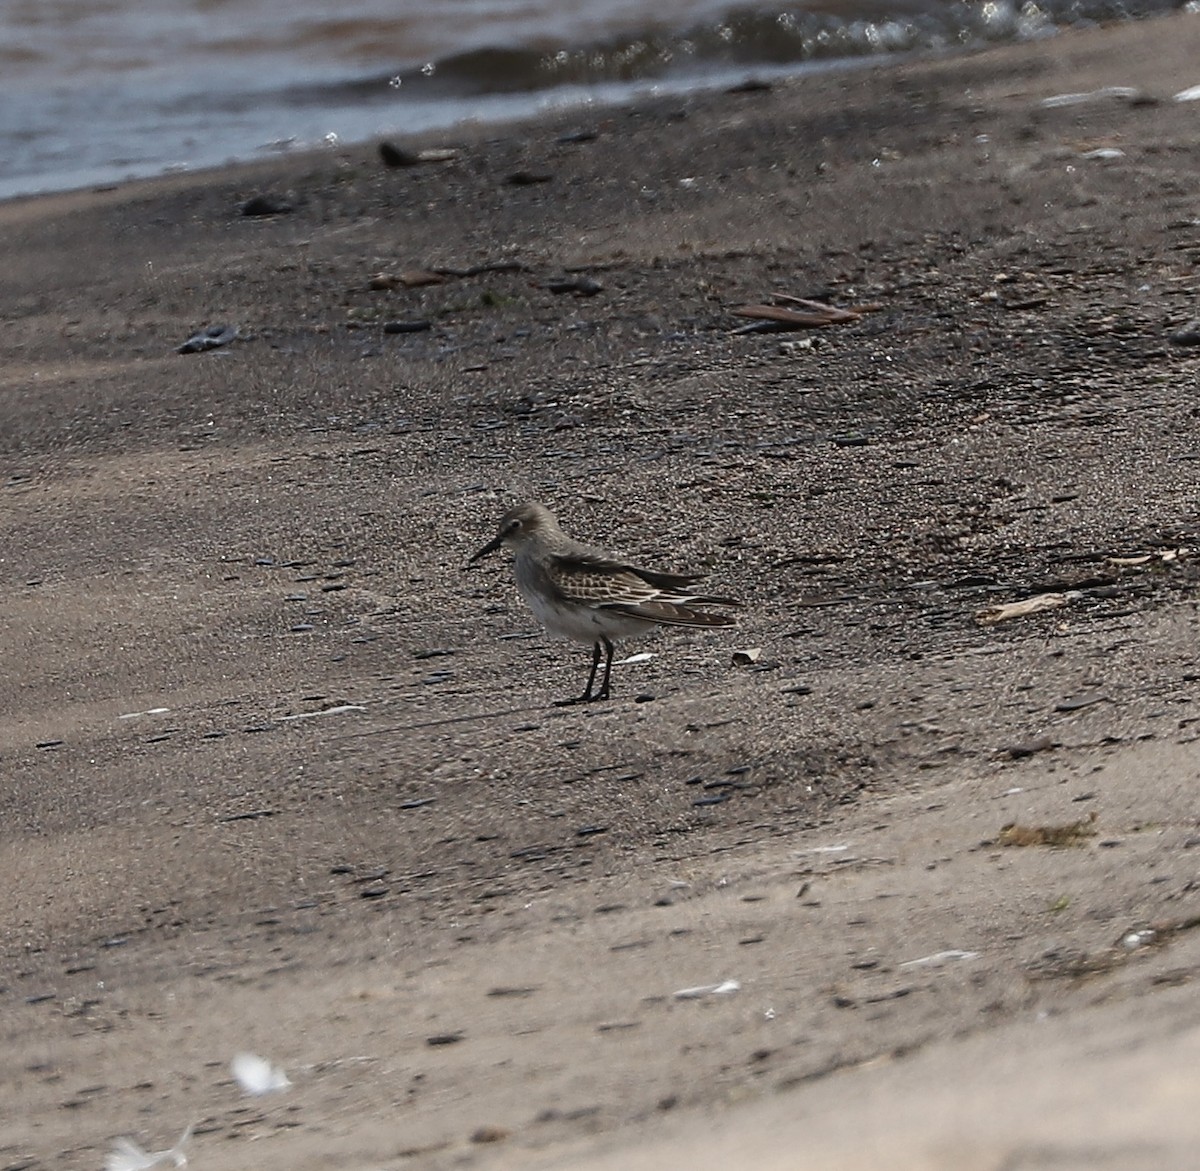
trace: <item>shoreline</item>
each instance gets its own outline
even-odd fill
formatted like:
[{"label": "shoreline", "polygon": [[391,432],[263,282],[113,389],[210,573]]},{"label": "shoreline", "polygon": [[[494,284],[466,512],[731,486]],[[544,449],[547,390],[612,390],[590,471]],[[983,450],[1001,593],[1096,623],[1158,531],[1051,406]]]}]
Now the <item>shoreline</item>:
[{"label": "shoreline", "polygon": [[[393,139],[429,145],[435,142],[473,142],[491,134],[514,133],[543,121],[603,119],[629,109],[661,102],[713,98],[747,84],[761,82],[770,88],[798,84],[815,75],[926,67],[999,50],[1021,50],[1026,47],[1045,44],[1080,31],[1069,27],[1025,41],[987,42],[960,47],[928,48],[869,56],[809,60],[787,65],[728,66],[708,69],[709,80],[702,76],[638,82],[645,89],[610,97],[591,97],[613,89],[607,82],[588,88],[566,86],[519,95],[532,108],[484,118],[468,116],[428,125],[409,134],[394,128],[324,146],[317,142],[273,152],[259,146],[253,154],[197,165],[165,164],[155,173],[105,176],[31,192],[18,192],[0,197],[0,206],[46,197],[102,193],[175,178],[203,180],[218,173],[246,168],[315,164],[320,158],[359,154],[373,148],[380,140]],[[1138,24],[1173,18],[1173,14],[1153,14],[1136,18]],[[510,95],[488,95],[486,100],[504,106]],[[579,95],[562,102],[554,96],[560,93]],[[397,110],[395,122],[403,121],[404,110]],[[1119,29],[1124,21],[1100,27]]]},{"label": "shoreline", "polygon": [[[1199,314],[1195,107],[1171,97],[1199,80],[1200,19],[1183,15],[901,65],[472,130],[453,159],[385,169],[372,145],[0,204],[0,403],[8,676],[0,682],[0,870],[8,1119],[0,1141],[6,1160],[26,1168],[95,1168],[120,1134],[160,1150],[195,1122],[187,1156],[211,1168],[473,1168],[731,1165],[877,1167],[883,1150],[900,1171],[1123,1159],[1134,1169],[1182,1165],[1200,1133],[1161,1104],[1190,1081],[1198,1020],[1183,1001],[1197,964],[1194,773],[1199,346],[1179,340]],[[579,651],[542,636],[500,561],[466,574],[462,564],[518,498],[544,499],[572,534],[650,565],[711,573],[713,588],[746,601],[737,632],[672,632],[621,648],[611,703],[553,708],[579,682]],[[746,334],[739,310],[783,295],[853,310],[818,329]],[[266,1098],[240,1098],[227,1069],[243,1049],[282,1065],[293,1087]],[[239,336],[207,353],[177,352],[196,331],[222,323]],[[1129,1111],[1104,1111],[1124,1076],[1144,1087]],[[255,195],[288,205],[263,217],[240,210]]]},{"label": "shoreline", "polygon": [[[190,177],[201,178],[224,170],[263,165],[295,163],[366,150],[387,139],[401,138],[406,142],[470,140],[523,125],[575,115],[585,120],[647,103],[715,94],[748,83],[783,84],[811,73],[853,71],[862,68],[887,68],[919,54],[804,62],[791,66],[769,66],[714,68],[702,76],[644,83],[645,89],[626,92],[616,82],[589,87],[565,86],[518,95],[485,95],[486,103],[504,111],[487,117],[451,112],[472,106],[472,100],[465,97],[455,104],[446,103],[446,121],[430,120],[427,102],[421,108],[420,128],[406,133],[394,127],[344,139],[339,134],[335,145],[312,143],[279,149],[260,147],[241,158],[233,154],[220,161],[197,165],[164,163],[159,170],[144,174],[109,174],[120,167],[93,168],[96,177],[85,181],[63,180],[71,185],[50,187],[39,191],[0,194],[0,206],[10,202],[91,191],[102,192],[148,182]],[[393,123],[402,123],[406,112],[398,109]],[[0,176],[0,192],[7,181]]]},{"label": "shoreline", "polygon": [[[52,20],[43,28],[42,74],[74,78],[76,84],[38,93],[24,89],[27,73],[0,90],[10,108],[9,128],[0,132],[0,191],[5,197],[75,189],[163,174],[266,159],[277,149],[320,149],[324,142],[364,143],[392,133],[434,130],[443,134],[484,110],[489,124],[538,116],[546,108],[595,103],[614,105],[729,86],[754,76],[774,81],[821,69],[890,62],[1037,39],[1063,31],[1052,5],[1018,11],[1001,5],[928,7],[920,14],[852,10],[835,3],[818,12],[779,14],[743,8],[727,25],[696,25],[689,36],[662,14],[648,29],[618,21],[594,41],[563,41],[559,52],[544,38],[537,49],[518,39],[505,49],[504,29],[494,29],[496,44],[452,47],[454,36],[414,65],[394,67],[370,52],[360,59],[353,50],[370,26],[348,10],[323,44],[326,55],[307,59],[299,70],[270,54],[256,65],[254,37],[231,58],[203,36],[176,49],[171,79],[146,74],[146,61],[171,52],[164,44],[126,45],[136,62],[127,70],[78,74]],[[273,29],[284,42],[305,19],[298,10]],[[106,42],[102,31],[92,50],[103,61]],[[1077,23],[1087,20],[1089,4],[1070,13]],[[214,57],[200,73],[196,54]],[[426,16],[413,16],[414,25],[428,27]],[[1170,0],[1141,0],[1148,8]]]}]

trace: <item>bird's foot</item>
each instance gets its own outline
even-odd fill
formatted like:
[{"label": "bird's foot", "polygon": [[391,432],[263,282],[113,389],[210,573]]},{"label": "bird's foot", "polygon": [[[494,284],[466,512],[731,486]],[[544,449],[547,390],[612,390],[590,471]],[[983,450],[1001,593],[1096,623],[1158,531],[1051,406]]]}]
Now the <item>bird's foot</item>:
[{"label": "bird's foot", "polygon": [[586,693],[582,695],[565,699],[553,701],[553,706],[560,707],[569,707],[576,706],[601,700],[608,699],[610,695],[606,692],[598,692],[596,693]]}]

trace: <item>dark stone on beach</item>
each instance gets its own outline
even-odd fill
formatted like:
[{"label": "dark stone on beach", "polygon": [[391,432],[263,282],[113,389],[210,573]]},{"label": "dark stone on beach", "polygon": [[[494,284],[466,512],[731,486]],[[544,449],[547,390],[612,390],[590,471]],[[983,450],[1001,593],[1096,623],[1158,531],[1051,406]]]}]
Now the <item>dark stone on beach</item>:
[{"label": "dark stone on beach", "polygon": [[520,170],[509,175],[505,181],[508,185],[519,186],[528,186],[549,183],[553,178],[551,174],[543,172],[535,172],[524,170]]},{"label": "dark stone on beach", "polygon": [[1195,319],[1169,335],[1170,342],[1177,345],[1200,345],[1200,319]]},{"label": "dark stone on beach", "polygon": [[582,296],[593,296],[603,291],[604,287],[600,282],[586,275],[550,280],[546,286],[547,290],[555,294],[572,293]]},{"label": "dark stone on beach", "polygon": [[216,819],[221,823],[228,823],[244,821],[254,821],[272,817],[278,815],[278,810],[270,809],[260,809],[245,812],[226,815]]},{"label": "dark stone on beach", "polygon": [[773,88],[772,83],[760,78],[749,78],[728,88],[725,92],[730,95],[766,92],[770,92]]},{"label": "dark stone on beach", "polygon": [[1098,703],[1105,701],[1108,697],[1102,693],[1094,692],[1066,699],[1054,706],[1055,712],[1068,713],[1084,709]]},{"label": "dark stone on beach", "polygon": [[1055,746],[1054,742],[1048,735],[1038,738],[1009,745],[999,751],[1000,755],[1014,760],[1026,758],[1041,752],[1051,751]]},{"label": "dark stone on beach", "polygon": [[430,330],[432,323],[427,320],[419,320],[405,321],[396,320],[385,322],[382,328],[384,334],[398,334],[422,332]]},{"label": "dark stone on beach", "polygon": [[471,1142],[477,1144],[489,1144],[503,1141],[509,1137],[511,1132],[503,1127],[489,1125],[485,1125],[477,1128],[471,1135]]},{"label": "dark stone on beach", "polygon": [[384,141],[379,144],[378,151],[382,162],[388,167],[408,167],[418,165],[422,160],[419,153],[400,147],[389,141]]},{"label": "dark stone on beach", "polygon": [[244,201],[239,208],[241,215],[249,217],[257,217],[270,216],[290,213],[293,209],[293,205],[285,199],[267,194],[258,194]]},{"label": "dark stone on beach", "polygon": [[199,331],[177,347],[176,352],[182,354],[203,352],[226,345],[235,339],[238,335],[238,327],[230,325],[209,325]]}]

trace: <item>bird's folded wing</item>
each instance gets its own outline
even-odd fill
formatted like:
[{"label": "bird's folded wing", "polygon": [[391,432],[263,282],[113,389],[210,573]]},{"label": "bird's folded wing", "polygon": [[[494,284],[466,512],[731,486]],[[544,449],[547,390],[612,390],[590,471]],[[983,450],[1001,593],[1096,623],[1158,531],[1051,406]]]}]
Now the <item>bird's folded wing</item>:
[{"label": "bird's folded wing", "polygon": [[584,605],[603,606],[614,604],[636,605],[656,598],[663,592],[625,564],[598,556],[569,554],[550,557],[545,567],[549,584],[566,601]]},{"label": "bird's folded wing", "polygon": [[652,622],[683,625],[729,625],[733,620],[691,609],[692,604],[739,605],[734,599],[693,594],[688,587],[702,575],[670,575],[647,571],[598,555],[572,553],[552,556],[545,565],[547,583],[563,602],[619,611],[629,616]]}]

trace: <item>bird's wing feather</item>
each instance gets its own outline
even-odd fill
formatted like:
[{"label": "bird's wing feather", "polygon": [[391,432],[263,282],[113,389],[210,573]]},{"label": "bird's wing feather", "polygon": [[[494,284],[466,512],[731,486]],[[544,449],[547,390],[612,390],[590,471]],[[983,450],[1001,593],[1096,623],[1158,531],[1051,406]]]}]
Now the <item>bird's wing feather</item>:
[{"label": "bird's wing feather", "polygon": [[703,579],[707,574],[684,574],[668,573],[630,566],[628,568],[651,584],[659,588],[671,591],[686,591],[695,583]]},{"label": "bird's wing feather", "polygon": [[688,587],[705,575],[664,574],[639,568],[600,554],[572,553],[551,556],[546,565],[546,577],[556,593],[566,602],[608,609],[618,609],[632,617],[672,624],[728,625],[725,621],[712,623],[708,616],[686,608],[692,603],[737,605],[732,599],[696,595]]},{"label": "bird's wing feather", "polygon": [[632,605],[619,603],[604,606],[604,610],[611,610],[626,616],[664,625],[702,627],[735,625],[735,619],[728,615],[696,610],[687,606],[663,600],[651,600]]}]

